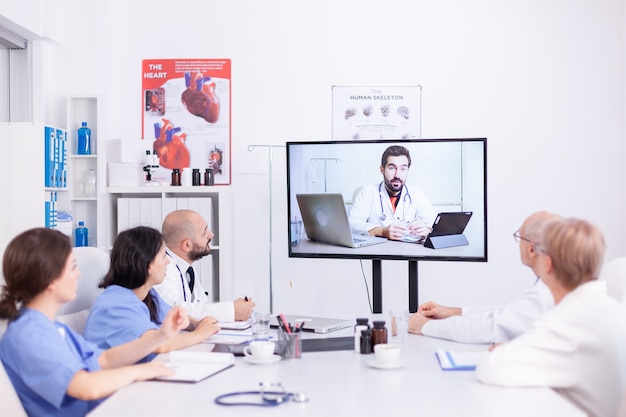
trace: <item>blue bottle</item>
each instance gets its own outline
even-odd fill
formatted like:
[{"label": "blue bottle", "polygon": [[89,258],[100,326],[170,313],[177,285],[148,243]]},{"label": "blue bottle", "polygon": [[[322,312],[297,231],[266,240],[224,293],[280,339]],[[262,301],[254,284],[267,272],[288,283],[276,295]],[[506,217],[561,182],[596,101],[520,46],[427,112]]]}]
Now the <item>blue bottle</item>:
[{"label": "blue bottle", "polygon": [[87,126],[87,122],[82,122],[82,127],[78,129],[78,145],[77,154],[82,155],[87,155],[91,154],[91,129]]},{"label": "blue bottle", "polygon": [[88,228],[84,226],[84,222],[79,220],[78,225],[78,226],[75,230],[75,246],[78,247],[84,246],[88,246]]}]

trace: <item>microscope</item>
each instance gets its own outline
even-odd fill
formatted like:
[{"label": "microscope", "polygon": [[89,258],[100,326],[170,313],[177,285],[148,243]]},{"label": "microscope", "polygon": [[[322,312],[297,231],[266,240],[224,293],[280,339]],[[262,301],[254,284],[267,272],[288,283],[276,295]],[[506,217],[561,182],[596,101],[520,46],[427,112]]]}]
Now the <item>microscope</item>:
[{"label": "microscope", "polygon": [[147,185],[151,185],[155,184],[153,181],[153,175],[159,167],[159,163],[158,156],[155,149],[151,151],[146,149],[145,162],[144,160],[145,165],[143,167],[143,171],[146,172],[145,181]]}]

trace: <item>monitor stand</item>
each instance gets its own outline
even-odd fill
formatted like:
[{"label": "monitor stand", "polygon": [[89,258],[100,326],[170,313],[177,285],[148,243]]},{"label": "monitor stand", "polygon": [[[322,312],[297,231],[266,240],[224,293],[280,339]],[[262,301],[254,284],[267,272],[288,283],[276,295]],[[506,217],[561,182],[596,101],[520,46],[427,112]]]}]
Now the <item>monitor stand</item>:
[{"label": "monitor stand", "polygon": [[[373,313],[377,314],[382,313],[382,267],[380,259],[374,259],[372,262],[372,287],[373,309]],[[408,281],[409,307],[409,312],[413,313],[417,311],[419,305],[418,294],[418,261],[414,260],[408,260],[408,270],[409,274]]]}]

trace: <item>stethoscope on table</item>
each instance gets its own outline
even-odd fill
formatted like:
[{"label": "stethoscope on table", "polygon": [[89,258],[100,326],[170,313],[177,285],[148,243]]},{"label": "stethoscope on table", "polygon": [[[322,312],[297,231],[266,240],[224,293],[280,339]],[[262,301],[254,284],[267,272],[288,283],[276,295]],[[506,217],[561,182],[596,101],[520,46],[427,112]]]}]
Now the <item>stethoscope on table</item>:
[{"label": "stethoscope on table", "polygon": [[[259,383],[260,389],[257,391],[245,391],[222,394],[215,398],[215,403],[224,406],[250,406],[273,407],[291,401],[301,403],[309,401],[308,396],[302,392],[286,392],[281,383],[264,383]],[[235,402],[226,401],[226,399],[240,396],[260,396],[261,401]]]},{"label": "stethoscope on table", "polygon": [[[382,180],[379,186],[379,195],[381,214],[379,215],[379,219],[381,222],[385,221],[387,217],[384,210],[382,199],[382,187],[383,183]],[[412,198],[408,192],[408,188],[405,183],[403,186],[404,190],[406,190],[405,194],[403,198],[403,211],[406,209],[406,199],[408,196],[409,200],[409,204],[412,204]],[[404,217],[404,213],[403,212],[403,217]]]}]

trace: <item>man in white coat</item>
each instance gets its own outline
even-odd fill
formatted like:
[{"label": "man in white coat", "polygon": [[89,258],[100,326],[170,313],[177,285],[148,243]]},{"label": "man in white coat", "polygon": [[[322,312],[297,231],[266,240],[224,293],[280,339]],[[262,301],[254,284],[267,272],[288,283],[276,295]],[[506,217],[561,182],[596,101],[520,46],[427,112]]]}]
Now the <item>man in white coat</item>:
[{"label": "man in white coat", "polygon": [[214,303],[210,301],[200,279],[196,277],[192,264],[210,253],[210,244],[213,234],[209,228],[205,219],[198,213],[192,210],[177,210],[168,214],[164,220],[162,231],[166,245],[166,255],[169,259],[166,276],[162,283],[154,287],[168,304],[183,306],[191,318],[200,319],[207,316],[216,317],[219,322],[245,321],[249,318],[255,305],[251,298],[239,298],[233,301]]},{"label": "man in white coat", "polygon": [[[544,312],[554,306],[554,301],[549,290],[543,282],[537,278],[533,286],[524,293],[503,306],[489,306],[468,308],[446,307],[431,301],[426,302],[419,307],[418,311],[409,318],[409,332],[434,337],[468,343],[499,343],[508,341],[528,330],[534,321]],[[529,216],[514,235],[515,240],[519,242],[520,257],[523,264],[531,268],[537,277],[535,269],[538,256],[536,248],[536,243],[541,236],[541,232],[544,225],[552,220],[561,219],[558,215],[544,211],[540,211]]]},{"label": "man in white coat", "polygon": [[374,236],[378,236],[393,240],[400,240],[408,236],[415,236],[426,237],[430,231],[437,214],[426,195],[421,189],[406,185],[411,162],[411,158],[408,148],[394,145],[387,148],[381,158],[381,164],[379,168],[383,178],[379,184],[363,185],[356,194],[350,212],[349,220],[353,233]]}]

